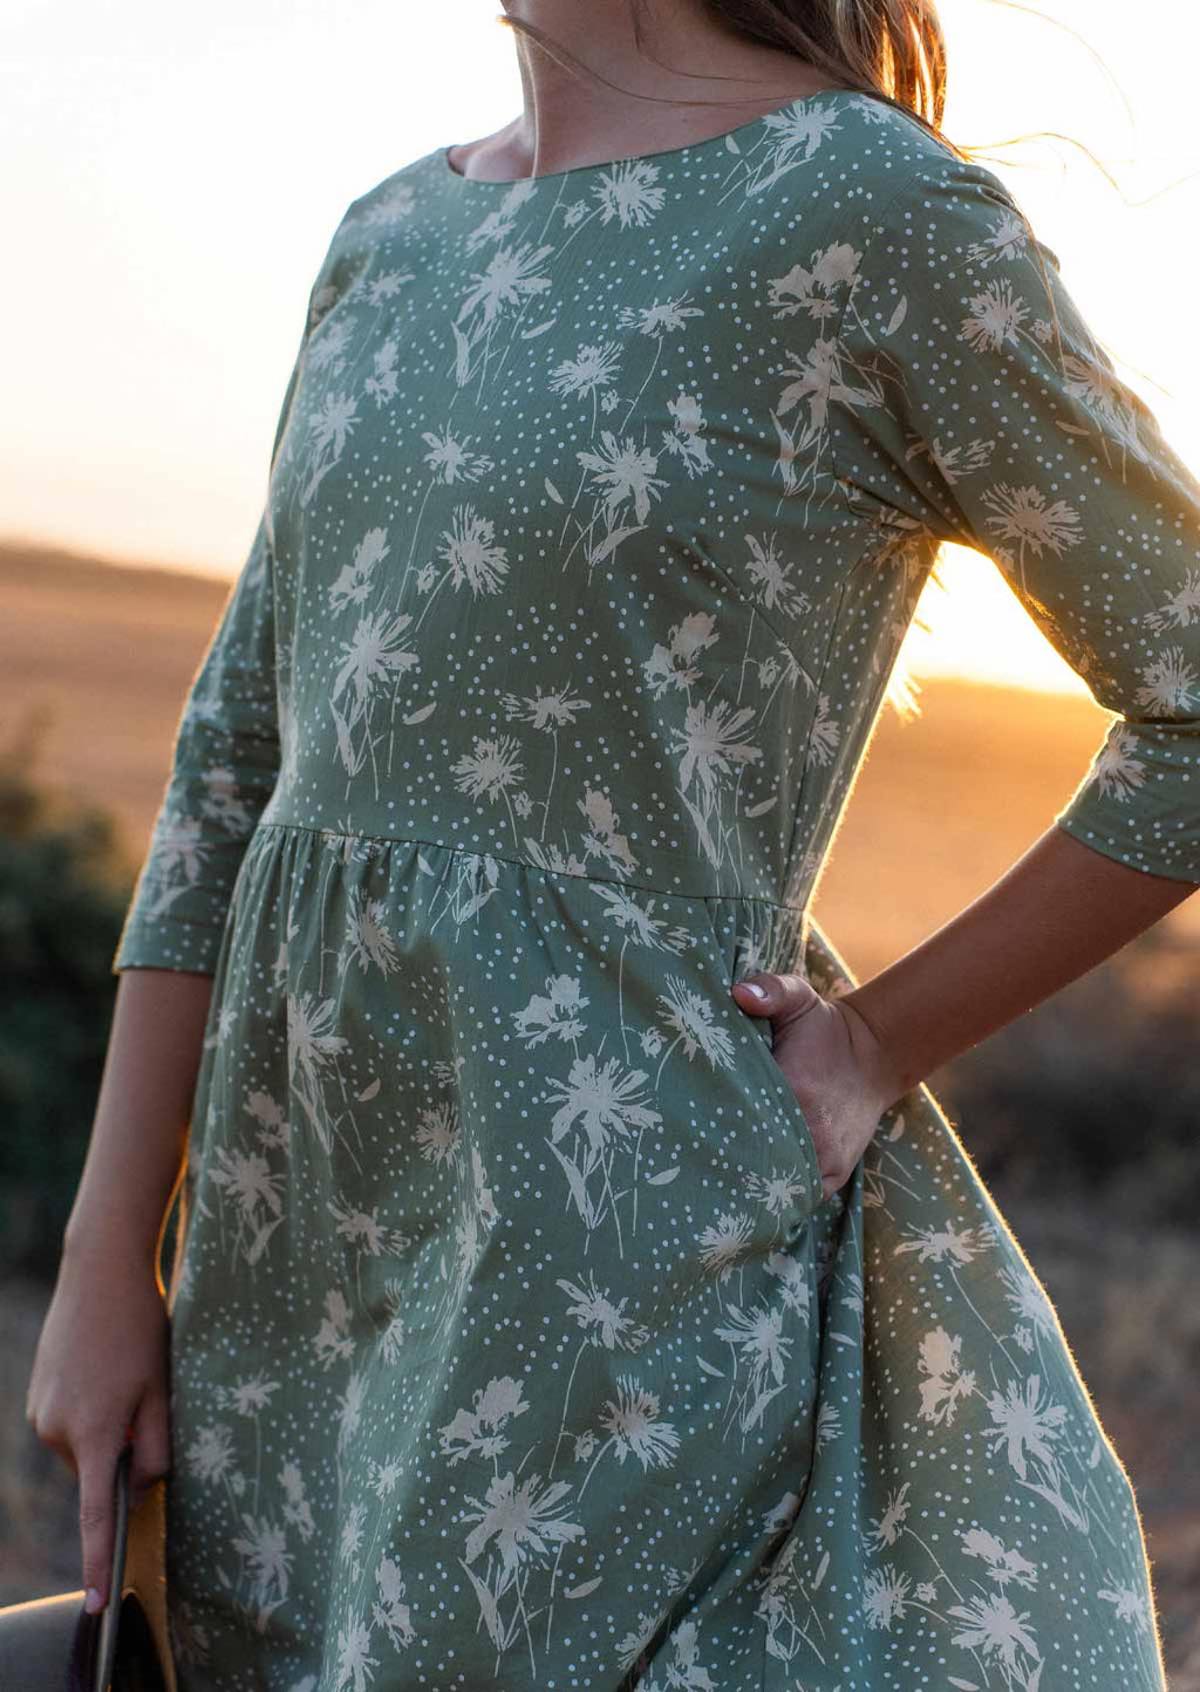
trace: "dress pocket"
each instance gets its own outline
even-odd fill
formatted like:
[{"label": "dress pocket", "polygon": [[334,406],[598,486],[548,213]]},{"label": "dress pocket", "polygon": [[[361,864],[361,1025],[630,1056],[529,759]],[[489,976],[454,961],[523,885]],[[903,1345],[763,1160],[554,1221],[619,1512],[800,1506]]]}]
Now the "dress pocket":
[{"label": "dress pocket", "polygon": [[[730,994],[728,1002],[734,1017],[746,1025],[748,1062],[757,1072],[763,1089],[774,1101],[790,1128],[790,1136],[803,1159],[810,1183],[809,1208],[814,1209],[825,1202],[819,1159],[809,1123],[792,1085],[773,1054],[773,1025],[770,1018],[755,1016],[742,1010]],[[755,973],[755,969],[735,969],[736,944],[723,937],[718,928],[711,901],[703,900],[706,926],[721,979],[727,990],[746,975]]]}]

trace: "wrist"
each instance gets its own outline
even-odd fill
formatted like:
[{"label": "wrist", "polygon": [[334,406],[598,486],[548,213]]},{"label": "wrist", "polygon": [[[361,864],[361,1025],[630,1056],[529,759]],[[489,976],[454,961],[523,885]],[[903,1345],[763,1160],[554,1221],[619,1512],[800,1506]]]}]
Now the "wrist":
[{"label": "wrist", "polygon": [[864,1005],[859,988],[837,997],[836,1003],[849,1012],[859,1037],[855,1042],[856,1052],[863,1069],[882,1101],[881,1109],[888,1109],[921,1079],[892,1047],[869,1006]]},{"label": "wrist", "polygon": [[93,1270],[109,1272],[116,1268],[126,1267],[135,1273],[154,1270],[157,1256],[159,1233],[157,1229],[151,1234],[145,1225],[119,1215],[98,1216],[82,1213],[70,1217],[64,1230],[61,1253],[64,1264],[89,1272]]}]

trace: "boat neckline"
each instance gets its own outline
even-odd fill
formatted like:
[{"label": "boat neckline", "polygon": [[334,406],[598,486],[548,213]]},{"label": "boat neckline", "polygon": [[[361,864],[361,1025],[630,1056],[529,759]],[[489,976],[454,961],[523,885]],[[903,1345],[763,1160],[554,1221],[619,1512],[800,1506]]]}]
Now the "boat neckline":
[{"label": "boat neckline", "polygon": [[447,176],[469,188],[509,188],[526,183],[533,184],[612,169],[620,165],[696,153],[742,136],[764,124],[767,120],[793,110],[799,111],[843,95],[865,96],[866,91],[857,88],[831,87],[812,94],[798,96],[743,123],[718,134],[673,147],[571,167],[562,170],[506,179],[496,179],[469,177],[455,168],[449,158],[451,143],[438,149],[438,158]]}]

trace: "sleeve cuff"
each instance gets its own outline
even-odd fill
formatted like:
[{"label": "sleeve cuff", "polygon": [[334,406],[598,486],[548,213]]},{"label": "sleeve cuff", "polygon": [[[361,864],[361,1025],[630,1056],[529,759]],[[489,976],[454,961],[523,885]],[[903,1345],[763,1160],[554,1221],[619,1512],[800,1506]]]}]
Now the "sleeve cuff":
[{"label": "sleeve cuff", "polygon": [[111,974],[126,968],[156,968],[216,975],[225,929],[178,919],[160,919],[152,923],[134,918],[125,924],[111,966]]},{"label": "sleeve cuff", "polygon": [[1119,717],[1111,726],[1078,788],[1053,821],[1081,842],[1132,868],[1200,886],[1200,740],[1196,724],[1138,724]]}]

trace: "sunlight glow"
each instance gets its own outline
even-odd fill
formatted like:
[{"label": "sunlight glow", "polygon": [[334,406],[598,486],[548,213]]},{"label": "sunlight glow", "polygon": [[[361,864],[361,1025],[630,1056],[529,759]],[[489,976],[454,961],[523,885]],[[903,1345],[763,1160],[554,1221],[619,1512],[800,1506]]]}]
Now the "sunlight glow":
[{"label": "sunlight glow", "polygon": [[[498,0],[445,0],[430,10],[362,0],[349,12],[315,0],[211,0],[202,14],[131,0],[117,7],[76,0],[10,0],[0,74],[0,137],[9,160],[0,202],[14,257],[0,275],[0,306],[5,311],[7,404],[0,419],[0,533],[107,556],[232,574],[241,566],[260,507],[278,407],[299,339],[308,289],[337,220],[351,199],[429,148],[488,134],[520,111],[521,90],[511,34],[497,22]],[[1119,0],[1043,3],[1036,12],[996,0],[942,0],[953,80],[946,129],[1007,180],[1060,263],[1067,284],[1122,375],[1150,405],[1183,461],[1200,469],[1200,337],[1180,333],[1187,306],[1170,289],[1190,272],[1200,179],[1192,68],[1200,51],[1200,12],[1161,0],[1143,0],[1135,25]],[[956,672],[1028,686],[1087,690],[1044,640],[989,560],[949,548],[940,573],[954,591],[925,593],[901,659],[915,674]],[[1034,129],[1059,136],[1004,149],[998,142]]]}]

